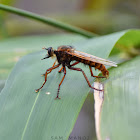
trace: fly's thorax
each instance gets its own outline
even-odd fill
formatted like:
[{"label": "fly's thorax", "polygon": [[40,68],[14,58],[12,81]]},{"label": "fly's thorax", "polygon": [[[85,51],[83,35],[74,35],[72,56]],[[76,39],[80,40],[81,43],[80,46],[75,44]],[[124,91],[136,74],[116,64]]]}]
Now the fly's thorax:
[{"label": "fly's thorax", "polygon": [[57,49],[57,51],[61,51],[72,52],[70,53],[74,52],[75,49],[71,46],[69,45],[62,45],[64,46],[59,46]]},{"label": "fly's thorax", "polygon": [[68,54],[64,51],[59,51],[55,52],[57,59],[58,63],[61,64],[65,65],[69,65],[72,60],[71,57],[72,56]]}]

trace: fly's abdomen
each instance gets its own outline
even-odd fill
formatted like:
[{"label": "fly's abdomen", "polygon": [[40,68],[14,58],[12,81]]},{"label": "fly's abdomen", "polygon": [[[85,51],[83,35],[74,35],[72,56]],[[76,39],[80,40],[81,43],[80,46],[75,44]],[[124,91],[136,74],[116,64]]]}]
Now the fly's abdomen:
[{"label": "fly's abdomen", "polygon": [[109,72],[108,71],[103,64],[98,63],[91,61],[80,58],[76,57],[72,57],[72,60],[75,60],[82,63],[86,65],[88,65],[95,68],[95,71],[97,69],[103,73],[101,74],[107,78],[109,76]]},{"label": "fly's abdomen", "polygon": [[101,74],[107,78],[109,76],[109,72],[108,71],[103,64],[92,62],[90,64],[91,67],[95,67],[95,71],[97,69],[103,73]]},{"label": "fly's abdomen", "polygon": [[74,56],[73,58],[72,56],[72,59],[82,63],[86,65],[90,65],[91,63],[92,62],[81,58],[79,58]]}]

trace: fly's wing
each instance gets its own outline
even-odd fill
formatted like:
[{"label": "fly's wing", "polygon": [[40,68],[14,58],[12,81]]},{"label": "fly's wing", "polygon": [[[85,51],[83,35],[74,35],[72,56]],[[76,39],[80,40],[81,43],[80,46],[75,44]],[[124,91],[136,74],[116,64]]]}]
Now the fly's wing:
[{"label": "fly's wing", "polygon": [[92,55],[82,52],[74,50],[73,52],[66,52],[69,54],[73,55],[82,59],[87,60],[98,63],[105,65],[117,67],[117,63],[115,63],[115,62],[100,58],[101,57],[97,57],[93,55]]}]

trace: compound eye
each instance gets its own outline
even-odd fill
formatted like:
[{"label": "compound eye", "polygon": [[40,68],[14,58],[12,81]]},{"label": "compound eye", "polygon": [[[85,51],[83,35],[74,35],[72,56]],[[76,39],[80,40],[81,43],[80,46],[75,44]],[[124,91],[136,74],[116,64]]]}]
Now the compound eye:
[{"label": "compound eye", "polygon": [[51,48],[48,48],[48,53],[50,56],[51,52]]},{"label": "compound eye", "polygon": [[49,56],[51,53],[49,49],[48,52]]},{"label": "compound eye", "polygon": [[53,56],[53,49],[54,48],[50,47],[48,49],[48,54],[49,56]]}]

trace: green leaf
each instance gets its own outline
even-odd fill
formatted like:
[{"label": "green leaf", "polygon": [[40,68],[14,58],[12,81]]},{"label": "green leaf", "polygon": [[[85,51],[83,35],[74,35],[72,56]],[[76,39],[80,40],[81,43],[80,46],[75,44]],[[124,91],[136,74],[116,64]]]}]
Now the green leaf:
[{"label": "green leaf", "polygon": [[140,31],[138,30],[128,30],[128,32],[123,36],[122,36],[116,44],[116,47],[112,50],[111,54],[114,54],[122,52],[127,52],[129,54],[133,54],[135,55],[140,54],[138,50],[134,50],[136,49],[134,48],[138,49],[140,46],[139,38],[140,34]]},{"label": "green leaf", "polygon": [[140,136],[139,129],[140,131],[140,110],[139,112],[140,104],[140,70],[139,72],[140,66],[140,56],[139,56],[119,66],[118,68],[114,69],[114,68],[110,70],[110,79],[106,81],[105,85],[104,101],[102,106],[101,117],[101,122],[100,126],[101,130],[101,138],[104,139],[123,140],[133,140],[131,139],[139,140]]},{"label": "green leaf", "polygon": [[[87,84],[81,72],[72,71],[67,69],[67,74],[61,87],[60,94],[61,100],[53,100],[56,96],[58,85],[63,77],[63,73],[60,74],[57,72],[59,69],[54,70],[49,74],[46,85],[44,87],[39,93],[35,93],[35,89],[39,88],[42,84],[45,78],[40,75],[45,72],[47,68],[51,67],[54,61],[55,60],[50,59],[42,61],[40,59],[44,57],[47,51],[41,51],[39,52],[33,53],[24,57],[17,63],[9,77],[6,83],[4,88],[1,93],[0,104],[0,125],[1,129],[0,133],[0,137],[6,140],[11,139],[22,139],[28,140],[32,139],[36,140],[41,139],[43,140],[50,139],[61,136],[67,140],[73,128],[81,108],[88,94],[90,89]],[[82,40],[78,42],[73,42],[69,45],[74,45],[76,49],[85,52],[104,58],[108,57],[112,49],[122,36],[125,39],[129,39],[124,37],[127,33],[132,31],[123,31],[116,33],[91,39]],[[80,64],[76,66],[83,69],[88,77],[90,77],[89,69]],[[21,44],[26,47],[27,43],[25,39]],[[55,49],[58,45],[51,44]],[[93,78],[89,78],[90,82],[93,82]],[[94,71],[94,75],[99,73],[97,72]],[[46,94],[46,92],[50,92],[50,95]],[[12,43],[17,46],[15,42]],[[68,44],[66,41],[63,43]],[[60,42],[57,44],[60,45]]]},{"label": "green leaf", "polygon": [[48,47],[51,46],[56,46],[66,44],[72,45],[75,42],[81,40],[85,40],[85,38],[81,36],[77,35],[68,34],[62,35],[61,34],[59,35],[41,36],[37,36],[21,37],[6,39],[0,42],[0,61],[1,59],[0,68],[0,78],[1,80],[5,80],[6,79],[8,75],[11,71],[13,67],[20,58],[20,57],[32,52],[39,51],[41,51],[41,48],[44,46]]},{"label": "green leaf", "polygon": [[0,80],[0,93],[3,88],[5,84],[5,80]]}]

